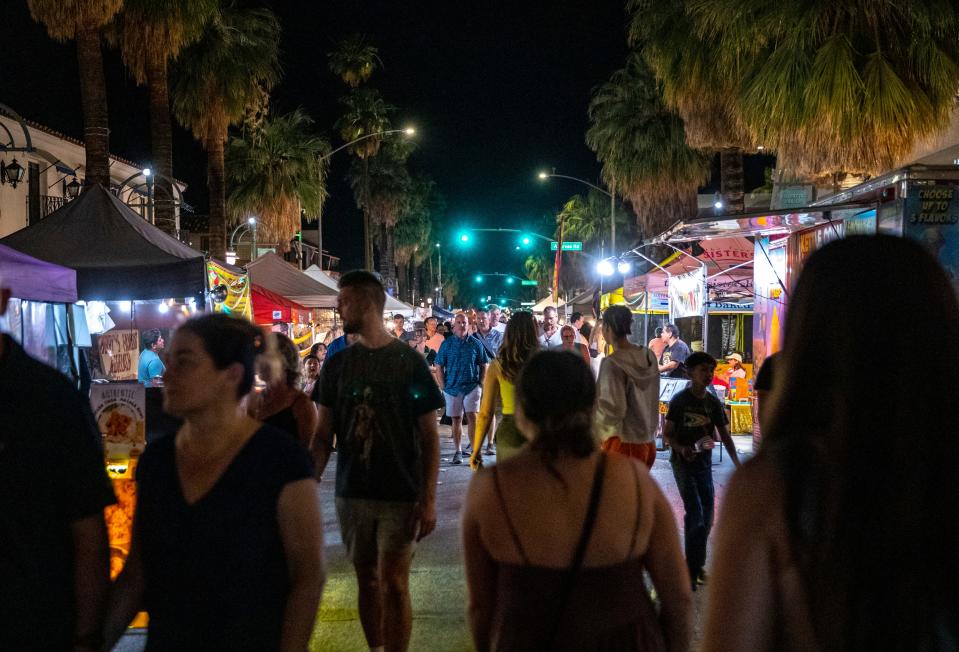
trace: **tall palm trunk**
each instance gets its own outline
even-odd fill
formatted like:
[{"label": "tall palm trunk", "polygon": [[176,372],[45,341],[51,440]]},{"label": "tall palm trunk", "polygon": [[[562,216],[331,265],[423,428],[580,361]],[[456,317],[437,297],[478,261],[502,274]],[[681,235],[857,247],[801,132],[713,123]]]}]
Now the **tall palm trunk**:
[{"label": "tall palm trunk", "polygon": [[721,193],[728,212],[745,213],[744,190],[743,149],[730,147],[720,150],[721,184]]},{"label": "tall palm trunk", "polygon": [[422,296],[420,278],[420,265],[416,264],[415,259],[410,261],[410,273],[411,277],[410,281],[411,299],[415,302],[417,298]]},{"label": "tall palm trunk", "polygon": [[409,278],[409,268],[407,263],[397,263],[397,287],[398,297],[404,300],[409,300],[409,291],[410,287]]},{"label": "tall palm trunk", "polygon": [[225,260],[226,240],[225,170],[224,161],[224,139],[217,133],[209,141],[207,146],[208,164],[209,213],[210,245],[210,256]]},{"label": "tall palm trunk", "polygon": [[147,70],[151,139],[154,177],[153,182],[154,217],[157,226],[169,234],[176,235],[173,187],[172,152],[172,130],[170,110],[167,61],[165,57],[151,57]]},{"label": "tall palm trunk", "polygon": [[369,164],[368,157],[364,157],[363,162],[363,182],[364,204],[363,213],[364,225],[364,269],[371,271],[374,269],[373,264],[373,252],[371,222],[371,217],[369,213]]},{"label": "tall palm trunk", "polygon": [[99,29],[83,28],[76,31],[76,44],[79,69],[79,76],[84,125],[84,143],[86,155],[84,183],[86,187],[98,184],[110,189],[108,110]]},{"label": "tall palm trunk", "polygon": [[396,278],[394,256],[394,242],[392,230],[385,225],[387,224],[380,224],[379,252],[379,272],[382,280],[388,292],[395,296],[396,294]]}]

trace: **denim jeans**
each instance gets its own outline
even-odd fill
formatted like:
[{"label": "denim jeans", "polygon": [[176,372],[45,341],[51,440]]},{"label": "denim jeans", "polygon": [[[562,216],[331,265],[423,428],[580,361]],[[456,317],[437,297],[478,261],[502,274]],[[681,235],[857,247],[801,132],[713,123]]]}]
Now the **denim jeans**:
[{"label": "denim jeans", "polygon": [[711,450],[697,455],[693,461],[687,462],[674,453],[671,463],[674,477],[684,505],[684,545],[687,564],[692,584],[699,577],[705,565],[706,559],[707,540],[713,523],[714,511],[714,488],[711,469]]}]

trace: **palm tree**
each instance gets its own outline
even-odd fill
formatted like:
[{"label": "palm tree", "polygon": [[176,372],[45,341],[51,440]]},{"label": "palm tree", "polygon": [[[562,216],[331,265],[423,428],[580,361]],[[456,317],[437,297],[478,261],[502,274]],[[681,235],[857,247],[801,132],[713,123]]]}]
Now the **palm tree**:
[{"label": "palm tree", "polygon": [[168,64],[179,56],[182,50],[200,37],[204,27],[218,7],[218,0],[125,0],[122,11],[118,14],[107,35],[112,44],[119,46],[123,62],[137,84],[147,86],[149,101],[152,154],[151,166],[154,172],[154,187],[158,198],[155,215],[158,226],[173,234],[175,227],[173,192],[172,131],[168,74]]},{"label": "palm tree", "polygon": [[736,0],[689,0],[689,12],[698,34],[714,32],[720,54],[718,66],[721,70],[735,63],[738,81],[734,98],[743,121],[755,141],[777,151],[778,179],[809,178],[837,173],[876,174],[896,166],[918,141],[945,128],[955,104],[956,80],[959,76],[959,7],[954,3],[837,2],[811,3],[794,0],[757,0],[747,3]]},{"label": "palm tree", "polygon": [[123,5],[123,0],[26,0],[33,19],[44,24],[50,37],[59,42],[75,39],[76,43],[82,108],[84,121],[85,168],[84,182],[86,186],[100,184],[109,190],[110,182],[108,110],[100,40],[101,29],[110,21]]},{"label": "palm tree", "polygon": [[411,142],[392,139],[384,142],[376,156],[353,160],[349,178],[358,203],[376,233],[376,241],[379,251],[379,272],[389,291],[396,292],[396,276],[394,258],[394,228],[408,206],[411,181],[406,162],[413,148]]},{"label": "palm tree", "polygon": [[[610,233],[610,202],[606,196],[594,190],[590,190],[585,197],[579,194],[575,195],[568,200],[556,217],[557,225],[561,221],[565,222],[564,233],[564,239],[570,241],[583,241],[584,247],[603,241]],[[626,214],[622,211],[616,211],[617,233],[625,232],[629,226]],[[556,234],[558,238],[559,230],[557,226]]]},{"label": "palm tree", "polygon": [[586,143],[596,154],[603,167],[602,174],[607,183],[616,187],[630,202],[644,235],[655,235],[678,219],[696,215],[696,191],[709,176],[709,159],[687,145],[682,119],[663,105],[659,88],[648,66],[639,55],[634,53],[629,57],[626,67],[614,73],[608,81],[595,89],[589,107],[590,126],[586,135]]},{"label": "palm tree", "polygon": [[552,261],[547,260],[544,254],[536,254],[528,257],[524,263],[524,268],[528,278],[537,282],[540,287],[551,287],[550,279],[553,269]]},{"label": "palm tree", "polygon": [[358,177],[360,182],[356,184],[357,174],[352,182],[357,205],[363,210],[364,242],[364,261],[366,269],[373,269],[371,217],[363,206],[367,205],[369,159],[378,153],[383,138],[377,135],[390,129],[389,117],[395,108],[386,103],[375,88],[357,88],[339,100],[345,109],[344,113],[333,126],[345,142],[359,140],[348,149],[361,162]]},{"label": "palm tree", "polygon": [[318,215],[327,196],[326,178],[327,170],[326,162],[321,159],[330,149],[327,141],[311,133],[312,119],[300,109],[284,115],[266,117],[256,129],[248,130],[229,140],[225,154],[227,181],[230,188],[227,200],[228,213],[237,221],[251,214],[258,216],[258,235],[262,240],[276,243],[280,251],[288,250],[290,241],[300,229],[302,212]]},{"label": "palm tree", "polygon": [[646,0],[627,0],[629,43],[647,62],[660,82],[665,106],[678,113],[684,123],[687,142],[692,148],[720,153],[721,190],[726,206],[735,212],[744,212],[743,151],[757,145],[742,123],[738,105],[734,100],[738,83],[736,58],[719,64],[720,55],[718,39],[711,30],[698,30],[687,10],[687,1],[653,2]]},{"label": "palm tree", "polygon": [[175,69],[173,88],[173,112],[178,121],[191,132],[207,151],[210,206],[211,256],[224,257],[226,220],[224,168],[224,149],[229,126],[241,120],[247,107],[259,99],[262,90],[270,88],[279,78],[278,46],[280,27],[275,15],[267,9],[243,9],[229,1],[222,6],[205,27],[201,39],[185,50]]},{"label": "palm tree", "polygon": [[338,76],[351,88],[356,88],[362,83],[367,81],[377,66],[382,64],[378,56],[378,49],[370,43],[364,34],[353,34],[341,40],[337,45],[336,50],[328,54],[329,66],[331,71]]},{"label": "palm tree", "polygon": [[[433,181],[424,177],[413,177],[411,181],[407,205],[394,230],[395,244],[394,255],[398,270],[398,289],[401,296],[415,302],[418,272],[417,268],[431,252],[431,239],[433,218],[431,212],[435,203],[432,197],[435,193],[435,185]],[[411,288],[406,286],[410,276],[408,266],[412,266],[412,276],[414,280]]]}]

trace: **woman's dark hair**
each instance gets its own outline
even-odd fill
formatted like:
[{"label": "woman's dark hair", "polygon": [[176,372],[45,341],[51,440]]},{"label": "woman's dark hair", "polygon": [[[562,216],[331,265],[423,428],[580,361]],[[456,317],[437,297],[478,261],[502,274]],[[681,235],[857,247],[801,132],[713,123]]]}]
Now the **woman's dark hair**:
[{"label": "woman's dark hair", "polygon": [[591,370],[581,357],[569,351],[543,351],[534,355],[520,372],[516,382],[516,400],[527,420],[536,424],[538,431],[537,435],[530,444],[531,450],[537,451],[548,463],[563,454],[585,457],[592,453],[596,446],[592,431],[592,416],[595,400],[595,384]]},{"label": "woman's dark hair", "polygon": [[327,344],[319,342],[312,345],[308,356],[318,357],[318,352],[322,346],[324,352],[327,348]]},{"label": "woman's dark hair", "polygon": [[289,337],[280,333],[273,333],[275,344],[276,353],[281,364],[285,376],[286,384],[291,387],[296,387],[300,376],[300,358],[298,348]]},{"label": "woman's dark hair", "polygon": [[625,337],[631,334],[633,318],[632,312],[626,306],[616,305],[608,308],[603,314],[603,324],[608,327],[615,337]]},{"label": "woman's dark hair", "polygon": [[[856,237],[830,243],[810,257],[790,298],[784,347],[776,363],[776,382],[771,394],[771,414],[761,455],[769,455],[784,482],[784,509],[792,554],[804,584],[806,600],[821,650],[933,650],[954,645],[959,631],[959,594],[953,585],[959,574],[959,536],[956,523],[959,477],[953,461],[958,429],[949,415],[959,393],[959,311],[954,287],[937,262],[914,241],[887,236]],[[917,324],[934,324],[935,336],[921,345],[925,352],[911,374],[895,363],[905,354],[902,336]]]},{"label": "woman's dark hair", "polygon": [[189,332],[200,339],[206,352],[212,359],[215,367],[221,370],[235,363],[240,364],[243,369],[243,374],[237,389],[237,398],[241,398],[251,391],[254,380],[256,355],[258,347],[262,345],[262,333],[254,325],[242,318],[216,313],[193,318],[180,325],[179,330]]},{"label": "woman's dark hair", "polygon": [[497,355],[502,374],[506,381],[514,383],[521,369],[540,348],[535,320],[532,314],[526,310],[514,313],[507,323],[503,339]]}]

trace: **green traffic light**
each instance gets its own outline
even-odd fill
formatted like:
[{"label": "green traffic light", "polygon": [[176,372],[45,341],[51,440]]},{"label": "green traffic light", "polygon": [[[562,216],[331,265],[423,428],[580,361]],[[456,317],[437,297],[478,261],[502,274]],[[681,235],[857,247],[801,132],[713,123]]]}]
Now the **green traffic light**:
[{"label": "green traffic light", "polygon": [[483,279],[482,275],[477,275],[475,278],[476,283],[481,283]]},{"label": "green traffic light", "polygon": [[511,277],[507,277],[506,283],[511,285],[514,283],[514,279]]},{"label": "green traffic light", "polygon": [[460,234],[459,239],[462,243],[468,243],[470,239],[470,235],[467,233],[464,233]]},{"label": "green traffic light", "polygon": [[531,238],[528,236],[523,236],[521,241],[524,246],[527,246],[531,244]]}]

